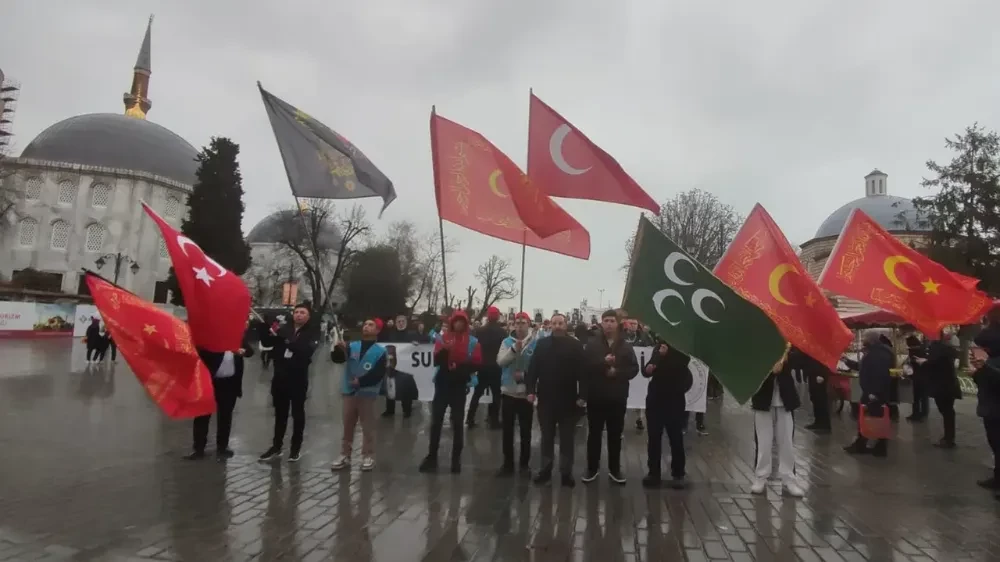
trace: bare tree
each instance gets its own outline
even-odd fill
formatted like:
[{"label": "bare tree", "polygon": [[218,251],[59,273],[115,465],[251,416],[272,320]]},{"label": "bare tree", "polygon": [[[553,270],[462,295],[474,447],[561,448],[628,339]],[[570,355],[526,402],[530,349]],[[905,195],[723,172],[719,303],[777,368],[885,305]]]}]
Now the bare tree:
[{"label": "bare tree", "polygon": [[329,200],[304,200],[301,208],[292,208],[284,212],[279,227],[278,243],[300,262],[305,271],[305,277],[311,288],[314,309],[321,311],[330,311],[335,288],[371,230],[363,209],[356,205],[341,214],[337,212],[334,204]]},{"label": "bare tree", "polygon": [[[438,310],[443,288],[441,247],[439,232],[422,232],[410,221],[402,220],[390,224],[385,237],[378,243],[394,247],[399,255],[404,285],[407,291],[407,308],[411,311],[415,311],[422,302],[428,310]],[[445,256],[455,254],[458,246],[455,240],[445,239]],[[454,273],[450,273],[449,282],[453,277]]]},{"label": "bare tree", "polygon": [[252,301],[256,306],[267,307],[279,305],[282,299],[284,264],[288,263],[290,259],[297,259],[284,249],[278,253],[264,257],[259,256],[255,257],[246,273],[242,276],[251,294]]},{"label": "bare tree", "polygon": [[[703,265],[710,269],[717,264],[742,225],[744,218],[730,206],[721,202],[712,194],[696,188],[678,195],[661,205],[659,214],[649,218],[657,228]],[[627,271],[630,265],[634,242],[634,233],[626,242],[626,259],[622,269]]]},{"label": "bare tree", "polygon": [[510,271],[510,261],[493,254],[489,259],[478,267],[476,278],[483,284],[482,309],[480,315],[497,302],[503,300],[512,299],[518,295],[517,278]]},{"label": "bare tree", "polygon": [[17,206],[24,199],[23,187],[18,185],[15,171],[6,164],[7,156],[3,151],[3,147],[0,147],[0,239],[6,236],[11,227],[17,223]]}]

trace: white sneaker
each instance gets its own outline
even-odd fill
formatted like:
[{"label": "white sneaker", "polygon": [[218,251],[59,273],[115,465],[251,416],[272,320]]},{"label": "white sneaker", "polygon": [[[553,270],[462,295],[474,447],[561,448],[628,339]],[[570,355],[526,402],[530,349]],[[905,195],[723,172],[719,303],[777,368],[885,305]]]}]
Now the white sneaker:
[{"label": "white sneaker", "polygon": [[335,460],[331,466],[331,470],[342,470],[350,467],[350,458],[345,455],[341,455]]},{"label": "white sneaker", "polygon": [[783,484],[783,489],[784,493],[790,496],[798,498],[804,497],[805,492],[798,483],[792,481],[788,481]]},{"label": "white sneaker", "polygon": [[750,490],[752,494],[759,495],[764,493],[766,488],[766,480],[757,478],[753,482]]},{"label": "white sneaker", "polygon": [[364,456],[362,460],[361,471],[370,471],[374,469],[375,465],[375,459],[370,456]]}]

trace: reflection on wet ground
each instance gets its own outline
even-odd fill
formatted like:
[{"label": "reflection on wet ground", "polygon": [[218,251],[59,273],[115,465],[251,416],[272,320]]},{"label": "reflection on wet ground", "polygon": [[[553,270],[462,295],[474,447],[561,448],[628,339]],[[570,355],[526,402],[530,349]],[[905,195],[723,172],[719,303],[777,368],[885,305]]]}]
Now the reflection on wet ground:
[{"label": "reflection on wet ground", "polygon": [[751,415],[733,404],[709,403],[709,436],[688,436],[690,490],[647,492],[639,484],[645,465],[645,437],[628,426],[625,448],[627,487],[616,487],[603,480],[571,490],[530,485],[523,476],[501,481],[492,477],[500,458],[499,434],[482,428],[469,431],[463,474],[420,475],[415,468],[426,451],[427,414],[420,410],[410,419],[380,420],[377,469],[371,473],[332,473],[327,467],[338,452],[340,429],[339,371],[320,359],[311,384],[305,455],[299,464],[260,465],[255,458],[270,443],[271,421],[267,375],[254,360],[236,416],[233,445],[238,455],[226,463],[181,461],[190,446],[190,422],[171,422],[157,412],[124,364],[87,368],[81,345],[64,341],[0,342],[0,447],[0,560],[205,561],[247,560],[440,561],[810,560],[837,561],[941,560],[951,562],[1000,559],[1000,504],[973,484],[988,474],[991,458],[971,399],[959,404],[959,449],[949,452],[931,446],[940,435],[940,417],[921,425],[900,424],[888,459],[848,458],[839,448],[854,434],[854,425],[844,414],[830,437],[797,430],[798,472],[810,491],[805,500],[782,499],[774,486],[764,498],[749,495],[753,444]]}]

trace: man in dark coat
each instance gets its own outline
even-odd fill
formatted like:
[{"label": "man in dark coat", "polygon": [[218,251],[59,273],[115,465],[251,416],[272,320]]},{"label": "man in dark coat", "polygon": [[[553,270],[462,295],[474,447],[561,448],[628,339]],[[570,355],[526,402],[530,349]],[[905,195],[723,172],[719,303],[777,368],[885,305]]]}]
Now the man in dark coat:
[{"label": "man in dark coat", "polygon": [[607,430],[608,474],[613,483],[623,485],[626,481],[621,469],[620,456],[630,382],[638,373],[638,364],[633,347],[625,340],[616,311],[610,310],[602,313],[602,334],[591,339],[587,344],[585,350],[587,357],[587,415],[588,421],[587,468],[582,479],[585,483],[593,482],[599,472],[603,434]]},{"label": "man in dark coat", "polygon": [[[198,354],[212,376],[212,383],[217,409],[216,456],[221,460],[233,457],[234,453],[229,446],[233,412],[238,398],[242,397],[242,388],[245,360],[253,355],[250,333],[248,328],[239,349],[220,353],[198,348]],[[191,460],[197,460],[205,457],[211,415],[195,417],[193,424],[193,452],[184,458]]]},{"label": "man in dark coat", "polygon": [[952,449],[956,447],[955,439],[956,423],[955,401],[962,398],[961,387],[957,377],[956,362],[958,358],[958,352],[951,344],[951,335],[942,331],[939,340],[932,341],[928,349],[927,358],[923,365],[927,380],[927,394],[933,398],[942,417],[944,434],[941,440],[934,444],[937,448]]},{"label": "man in dark coat", "polygon": [[[886,415],[882,408],[889,402],[892,381],[890,371],[895,365],[894,351],[881,340],[881,336],[877,332],[869,331],[864,337],[862,358],[860,362],[845,358],[844,361],[849,368],[858,370],[862,397],[859,401],[872,416]],[[864,454],[868,452],[867,439],[859,433],[855,441],[844,448],[849,454]],[[887,452],[888,439],[878,439],[871,452],[875,457],[885,457]]]},{"label": "man in dark coat", "polygon": [[686,404],[686,393],[693,384],[693,377],[689,367],[690,357],[678,350],[669,347],[666,343],[661,342],[655,346],[649,362],[642,371],[642,375],[650,379],[646,399],[646,415],[648,423],[648,440],[647,447],[649,472],[642,482],[644,487],[653,488],[659,487],[661,483],[662,436],[665,430],[670,447],[672,484],[675,489],[684,488],[686,458],[683,443],[683,432]]},{"label": "man in dark coat", "polygon": [[987,357],[978,356],[975,361],[976,370],[973,375],[973,380],[977,387],[977,401],[976,414],[983,419],[987,440],[994,457],[994,467],[992,477],[977,482],[979,486],[996,492],[1000,490],[1000,310],[995,309],[990,313],[988,326],[975,338],[975,342]]},{"label": "man in dark coat", "polygon": [[551,334],[538,340],[525,380],[528,402],[536,403],[541,433],[540,453],[542,458],[542,465],[535,479],[535,484],[545,484],[551,480],[554,462],[555,439],[557,432],[559,437],[561,482],[564,487],[573,487],[575,483],[572,474],[574,458],[574,443],[576,422],[580,415],[580,410],[586,406],[587,379],[584,373],[586,358],[583,344],[568,334],[566,319],[562,314],[556,314],[550,319]]},{"label": "man in dark coat", "polygon": [[912,422],[920,422],[927,418],[929,411],[928,383],[926,369],[927,347],[916,334],[910,334],[905,340],[908,351],[906,363],[912,371],[911,379],[913,396],[911,415],[905,419]]},{"label": "man in dark coat", "polygon": [[805,428],[818,433],[827,433],[831,431],[830,407],[828,390],[830,371],[826,366],[794,346],[790,351],[788,361],[791,369],[802,373],[808,383],[809,396],[813,407],[814,422]]},{"label": "man in dark coat", "polygon": [[488,407],[488,422],[490,429],[497,430],[501,429],[500,419],[501,387],[501,369],[497,362],[497,357],[503,341],[509,335],[506,329],[500,322],[500,310],[494,306],[490,306],[487,311],[487,323],[476,330],[476,337],[481,345],[483,356],[483,364],[478,374],[479,384],[474,391],[469,406],[466,423],[471,428],[476,426],[475,418],[479,402],[484,393],[488,390],[490,394],[491,402]]},{"label": "man in dark coat", "polygon": [[302,304],[293,309],[291,322],[279,327],[272,324],[271,332],[276,336],[274,355],[274,372],[271,384],[271,392],[275,415],[274,433],[272,446],[258,458],[261,462],[269,461],[281,455],[289,414],[294,419],[289,462],[299,462],[304,433],[305,423],[305,403],[308,393],[308,373],[315,351],[319,344],[319,335],[309,325],[310,309]]},{"label": "man in dark coat", "polygon": [[[388,418],[394,416],[396,401],[402,402],[403,418],[409,418],[412,414],[412,402],[417,399],[413,397],[409,388],[400,389],[409,385],[402,379],[408,376],[411,382],[413,382],[412,376],[402,373],[399,379],[393,381],[394,397],[390,398],[387,392],[388,385],[383,385],[381,393],[386,396],[386,407],[381,417]],[[415,344],[424,342],[426,338],[410,328],[406,315],[401,314],[396,317],[394,330],[392,326],[383,331],[390,332],[381,341],[385,343],[404,343]],[[388,377],[396,377],[395,371]],[[393,357],[395,357],[395,348],[393,348]],[[413,390],[416,388],[414,381]]]}]

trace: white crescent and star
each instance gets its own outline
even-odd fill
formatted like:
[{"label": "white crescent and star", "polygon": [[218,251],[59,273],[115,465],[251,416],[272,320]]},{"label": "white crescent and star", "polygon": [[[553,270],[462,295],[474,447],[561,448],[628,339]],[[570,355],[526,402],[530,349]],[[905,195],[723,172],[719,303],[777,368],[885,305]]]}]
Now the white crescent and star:
[{"label": "white crescent and star", "polygon": [[[692,294],[690,303],[693,313],[706,322],[712,324],[718,323],[719,319],[714,319],[706,314],[703,307],[703,302],[707,299],[717,301],[725,310],[725,303],[719,295],[710,289],[702,288],[696,288]],[[695,262],[681,252],[671,252],[664,261],[664,272],[668,280],[673,284],[679,286],[689,286],[694,284],[683,279],[677,273],[676,266],[678,262],[684,261],[690,264],[693,268],[697,269]],[[668,318],[662,311],[662,305],[667,298],[676,298],[683,304],[687,304],[681,293],[672,287],[660,290],[653,294],[652,301],[659,315],[672,326],[678,326],[682,321],[674,321]]]},{"label": "white crescent and star", "polygon": [[564,158],[562,149],[564,140],[572,130],[568,124],[563,123],[556,128],[549,140],[549,148],[550,156],[556,166],[563,172],[569,175],[581,175],[589,171],[592,167],[582,168],[576,168],[570,165]]},{"label": "white crescent and star", "polygon": [[206,261],[218,270],[214,278],[206,267],[192,267],[196,278],[201,281],[207,286],[211,286],[211,282],[226,275],[229,272],[211,258],[195,243],[184,235],[178,235],[176,239],[178,245],[182,252],[186,257],[190,257],[186,247],[190,245],[198,249]]}]

